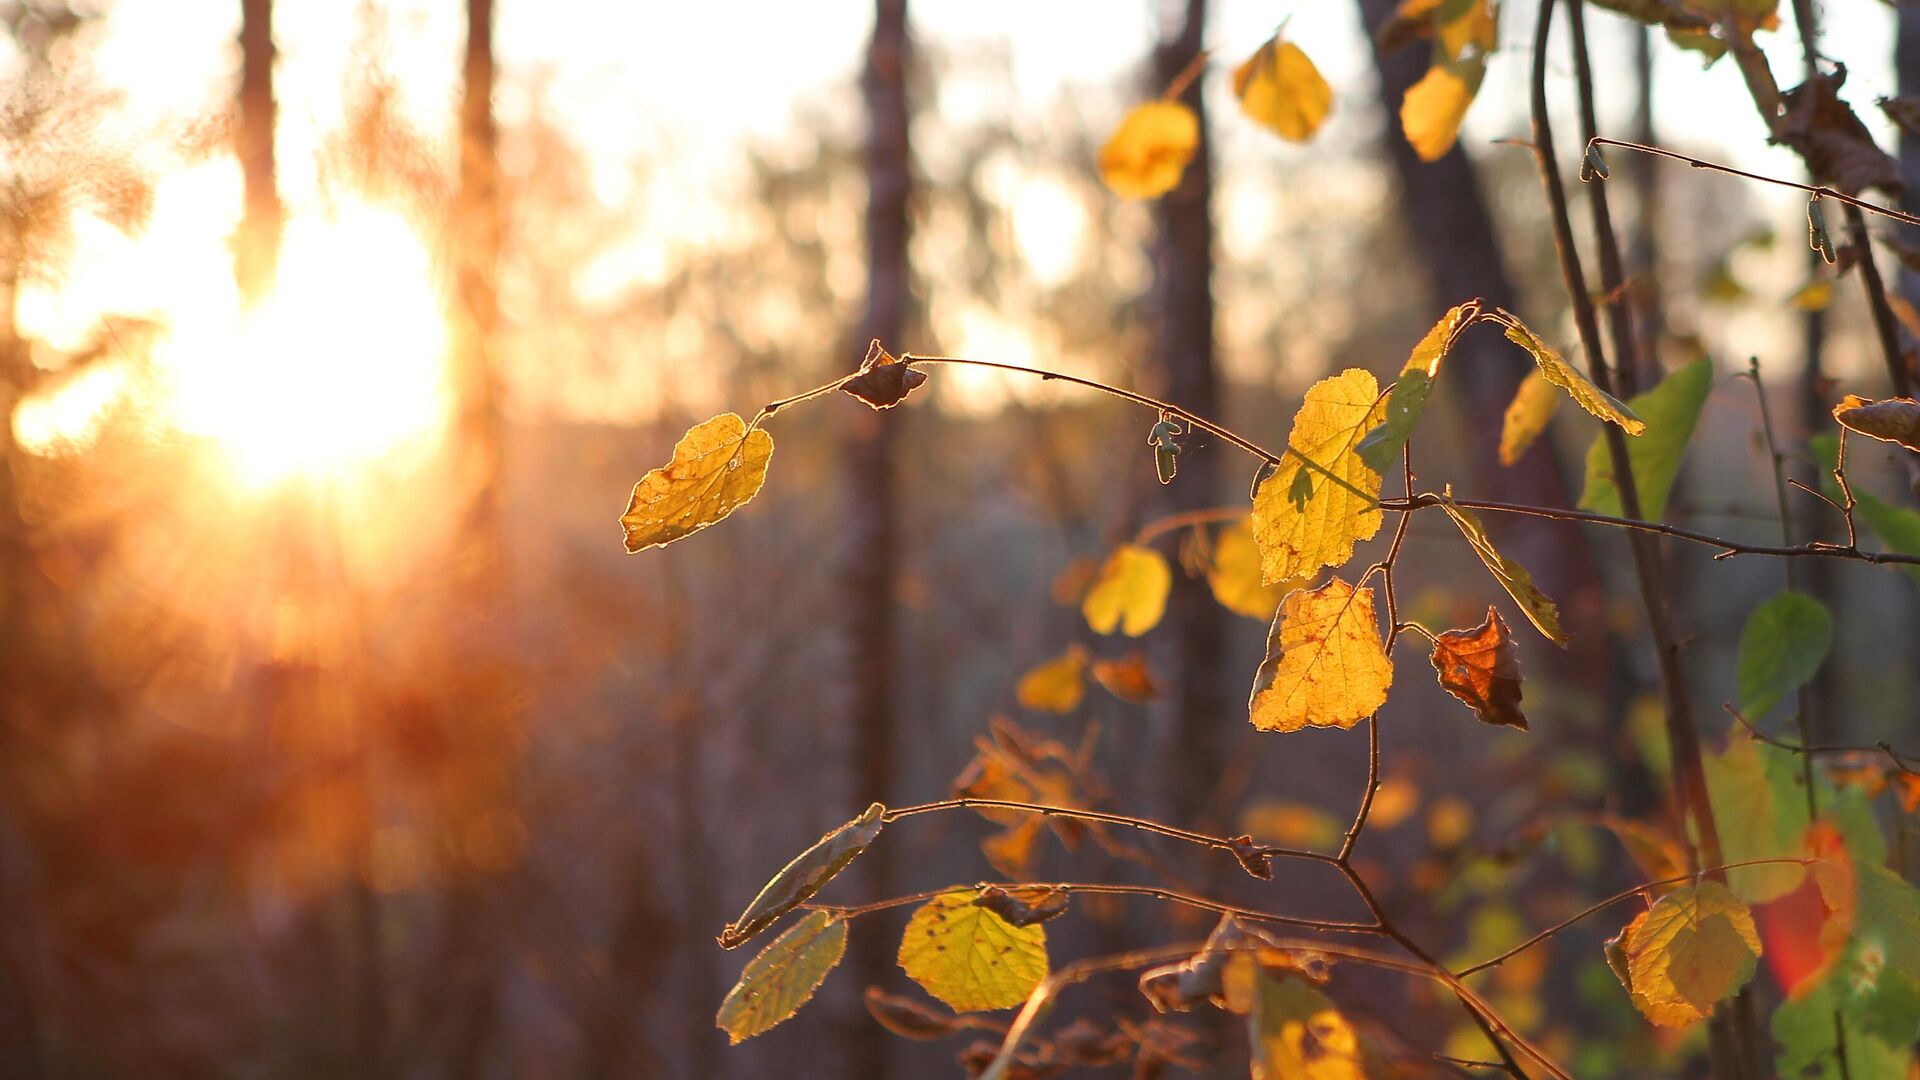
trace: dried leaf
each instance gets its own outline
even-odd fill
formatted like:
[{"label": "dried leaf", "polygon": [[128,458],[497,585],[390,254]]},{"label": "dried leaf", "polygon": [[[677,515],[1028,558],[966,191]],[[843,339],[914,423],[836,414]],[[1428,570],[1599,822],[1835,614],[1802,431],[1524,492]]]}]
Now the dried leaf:
[{"label": "dried leaf", "polygon": [[915,911],[905,930],[897,958],[903,970],[933,996],[959,1012],[1007,1008],[1020,1004],[1049,973],[1044,926],[1015,927],[977,900],[979,894],[969,888],[940,895]]},{"label": "dried leaf", "polygon": [[1883,113],[1898,127],[1904,138],[1920,139],[1920,97],[1904,95],[1896,97],[1883,97],[1876,101]]},{"label": "dried leaf", "polygon": [[1617,424],[1630,435],[1638,436],[1644,433],[1646,425],[1623,404],[1596,386],[1514,316],[1502,311],[1506,337],[1528,351],[1547,380],[1567,391],[1570,397],[1591,415]]},{"label": "dried leaf", "polygon": [[1323,123],[1333,104],[1333,91],[1313,63],[1298,46],[1275,35],[1234,71],[1232,86],[1244,114],[1289,141],[1298,143],[1308,141]]},{"label": "dried leaf", "polygon": [[1831,74],[1819,74],[1781,95],[1785,118],[1778,140],[1801,153],[1816,181],[1855,196],[1868,187],[1878,187],[1894,195],[1904,191],[1897,162],[1875,143],[1869,130],[1838,93],[1848,74],[1842,64]]},{"label": "dried leaf", "polygon": [[719,521],[757,494],[765,479],[773,447],[771,436],[760,428],[749,432],[746,423],[735,413],[724,413],[691,428],[676,445],[670,463],[647,473],[633,488],[628,507],[621,517],[628,554],[671,543]]},{"label": "dried leaf", "polygon": [[1417,83],[1408,89],[1402,100],[1400,116],[1403,133],[1421,161],[1433,162],[1445,155],[1455,144],[1461,125],[1485,75],[1486,57],[1482,54],[1459,60],[1437,60]]},{"label": "dried leaf", "polygon": [[1103,564],[1082,604],[1082,612],[1090,628],[1100,634],[1110,634],[1117,628],[1128,636],[1139,637],[1161,621],[1171,584],[1171,571],[1164,557],[1155,550],[1128,542],[1116,547]]},{"label": "dried leaf", "polygon": [[1267,655],[1256,676],[1248,710],[1252,724],[1262,730],[1289,732],[1309,726],[1349,728],[1385,703],[1392,676],[1392,665],[1383,648],[1376,623],[1371,589],[1357,589],[1335,576],[1318,589],[1297,591],[1286,597],[1269,633]]},{"label": "dried leaf", "polygon": [[1475,630],[1449,630],[1437,635],[1430,657],[1442,688],[1466,705],[1484,722],[1528,730],[1527,720],[1520,710],[1521,680],[1517,654],[1507,628],[1497,611],[1490,606],[1486,620]]},{"label": "dried leaf", "polygon": [[1075,644],[1058,657],[1036,666],[1023,675],[1016,687],[1016,697],[1021,706],[1031,710],[1065,714],[1077,707],[1084,696],[1084,676],[1089,657],[1085,649]]},{"label": "dried leaf", "polygon": [[[1355,452],[1362,439],[1384,420],[1385,410],[1374,375],[1362,369],[1348,369],[1309,388],[1289,436],[1290,454],[1255,491],[1251,528],[1261,552],[1263,581],[1274,583],[1311,577],[1323,566],[1339,566],[1351,558],[1354,544],[1377,533],[1383,517],[1376,505],[1382,478]],[[1308,497],[1301,506],[1292,495],[1299,484],[1307,485]],[[1302,456],[1319,467],[1303,463]]]},{"label": "dried leaf", "polygon": [[1557,606],[1536,588],[1530,574],[1525,568],[1500,554],[1476,516],[1455,504],[1450,496],[1442,495],[1441,505],[1483,563],[1541,633],[1556,644],[1565,646],[1569,640],[1558,623]]},{"label": "dried leaf", "polygon": [[1064,887],[1043,886],[988,886],[980,890],[977,903],[988,909],[1014,927],[1026,927],[1049,921],[1065,913],[1069,902],[1069,893]]},{"label": "dried leaf", "polygon": [[1143,654],[1134,649],[1121,658],[1094,660],[1091,669],[1092,677],[1113,696],[1130,703],[1143,704],[1159,697],[1160,689],[1151,676]]},{"label": "dried leaf", "polygon": [[1545,430],[1557,407],[1560,396],[1543,371],[1536,367],[1527,374],[1505,412],[1499,446],[1499,458],[1503,466],[1512,466]]},{"label": "dried leaf", "polygon": [[884,806],[874,802],[858,817],[824,836],[775,875],[735,921],[726,926],[718,940],[722,948],[731,949],[743,944],[812,896],[875,840],[883,827]]},{"label": "dried leaf", "polygon": [[872,340],[859,373],[843,386],[842,390],[877,410],[890,409],[927,380],[927,373],[911,367],[886,351],[879,340]]},{"label": "dried leaf", "polygon": [[728,1033],[730,1041],[735,1044],[768,1030],[792,1016],[810,998],[844,954],[847,936],[845,920],[824,911],[813,911],[789,928],[750,961],[717,1012],[716,1025]]},{"label": "dried leaf", "polygon": [[1190,108],[1177,102],[1158,100],[1141,104],[1129,112],[1099,153],[1098,165],[1103,180],[1111,190],[1123,197],[1145,199],[1158,197],[1177,186],[1199,143],[1198,119]]},{"label": "dried leaf", "polygon": [[1833,410],[1834,418],[1844,427],[1874,439],[1899,445],[1920,453],[1920,402],[1912,398],[1867,399],[1854,395],[1848,395]]}]

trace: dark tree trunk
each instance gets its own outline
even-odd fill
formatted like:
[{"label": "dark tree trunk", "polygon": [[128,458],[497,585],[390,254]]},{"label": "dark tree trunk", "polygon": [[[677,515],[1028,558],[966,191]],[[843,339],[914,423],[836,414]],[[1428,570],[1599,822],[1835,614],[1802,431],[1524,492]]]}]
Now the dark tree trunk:
[{"label": "dark tree trunk", "polygon": [[[896,575],[896,496],[891,458],[897,426],[904,417],[849,408],[853,421],[845,450],[848,479],[845,550],[840,571],[847,616],[848,674],[853,742],[850,766],[856,802],[887,801],[895,768],[893,717],[894,590]],[[862,80],[868,123],[866,166],[869,194],[865,226],[868,254],[868,296],[848,357],[858,359],[869,340],[880,339],[897,352],[911,303],[908,249],[910,231],[909,204],[912,187],[907,79],[910,56],[906,0],[876,0],[874,25]],[[877,1080],[887,1074],[887,1048],[883,1032],[860,1015],[849,1032],[847,1073],[856,1080]],[[874,935],[854,935],[851,962],[859,986],[883,982],[893,964],[884,942]],[[887,845],[877,845],[856,864],[863,894],[877,897],[892,893],[893,874]]]},{"label": "dark tree trunk", "polygon": [[[1457,145],[1434,163],[1422,163],[1398,127],[1398,107],[1407,90],[1424,75],[1430,54],[1413,46],[1384,54],[1370,32],[1393,14],[1397,0],[1359,0],[1380,81],[1380,100],[1389,120],[1382,139],[1401,191],[1402,208],[1414,246],[1435,294],[1432,312],[1474,297],[1511,309],[1517,294],[1505,267],[1493,220],[1472,163]],[[1467,443],[1468,478],[1456,486],[1501,500],[1564,507],[1572,503],[1551,443],[1539,445],[1509,468],[1498,463],[1496,434],[1502,427],[1505,410],[1531,362],[1490,326],[1468,332],[1448,366],[1441,394],[1462,417],[1461,429],[1473,435]],[[1563,624],[1575,637],[1598,647],[1609,639],[1605,618],[1605,593],[1591,550],[1579,534],[1556,523],[1517,518],[1496,523],[1501,549],[1531,570],[1541,588],[1560,603]],[[1614,669],[1622,654],[1609,647],[1603,659],[1552,649],[1547,655],[1553,676],[1563,684],[1580,687],[1595,701],[1607,702],[1610,719],[1624,719],[1623,672]],[[1621,809],[1633,813],[1653,805],[1658,796],[1644,770],[1630,763],[1631,746],[1623,730],[1612,733],[1608,749]]]},{"label": "dark tree trunk", "polygon": [[503,427],[499,379],[492,355],[498,323],[496,283],[502,236],[496,125],[490,104],[496,76],[493,49],[494,0],[468,0],[463,89],[460,114],[461,142],[455,228],[459,243],[456,290],[460,307],[454,377],[457,400],[457,454],[462,463],[467,522],[460,534],[475,541],[474,570],[492,586],[503,567],[499,550]]},{"label": "dark tree trunk", "polygon": [[[1204,416],[1220,415],[1214,338],[1212,180],[1208,130],[1200,80],[1193,80],[1181,98],[1199,118],[1200,144],[1179,186],[1155,203],[1153,256],[1154,371],[1165,399]],[[1204,581],[1177,573],[1169,601],[1157,669],[1168,690],[1156,728],[1161,740],[1167,803],[1175,821],[1203,828],[1227,755],[1227,740],[1238,728],[1234,710],[1227,709],[1220,678],[1225,616]],[[1168,32],[1154,53],[1151,92],[1159,93],[1201,55],[1207,0],[1186,0],[1170,6]],[[1177,481],[1159,489],[1147,505],[1157,515],[1211,506],[1219,501],[1219,456],[1224,447],[1215,444],[1182,455]]]},{"label": "dark tree trunk", "polygon": [[[1658,242],[1659,168],[1663,163],[1645,155],[1633,155],[1630,178],[1635,195],[1636,211],[1629,243],[1628,267],[1630,286],[1619,302],[1634,304],[1639,316],[1636,337],[1641,346],[1634,352],[1638,365],[1635,381],[1641,388],[1653,386],[1661,377],[1660,344],[1665,333],[1664,318],[1657,278],[1659,250]],[[1654,78],[1652,56],[1653,27],[1635,27],[1634,46],[1637,100],[1631,138],[1645,145],[1657,145],[1654,121]]]},{"label": "dark tree trunk", "polygon": [[250,304],[271,290],[277,262],[283,215],[277,188],[274,140],[276,109],[272,80],[275,51],[272,35],[272,0],[241,0],[242,22],[239,38],[242,60],[235,147],[243,170],[245,207],[239,233],[235,240],[235,275],[243,296]]}]

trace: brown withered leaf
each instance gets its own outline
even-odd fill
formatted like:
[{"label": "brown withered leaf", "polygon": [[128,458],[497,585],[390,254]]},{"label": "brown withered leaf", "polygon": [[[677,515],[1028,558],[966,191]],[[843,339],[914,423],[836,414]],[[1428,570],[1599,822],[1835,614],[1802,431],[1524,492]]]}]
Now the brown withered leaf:
[{"label": "brown withered leaf", "polygon": [[1908,95],[1895,97],[1881,97],[1877,103],[1884,114],[1898,127],[1906,138],[1920,138],[1920,97]]},{"label": "brown withered leaf", "polygon": [[1093,678],[1112,695],[1128,703],[1143,704],[1159,697],[1160,689],[1147,667],[1144,655],[1139,650],[1134,650],[1117,659],[1097,659],[1091,664],[1090,672]]},{"label": "brown withered leaf", "polygon": [[1877,440],[1897,444],[1920,453],[1920,402],[1912,398],[1867,399],[1854,395],[1847,395],[1833,410],[1833,417],[1845,428]]},{"label": "brown withered leaf", "polygon": [[947,1037],[964,1030],[1004,1031],[1004,1025],[985,1017],[972,1014],[954,1014],[910,998],[889,993],[877,986],[869,986],[864,993],[865,1006],[874,1019],[889,1032],[906,1038],[924,1041]]},{"label": "brown withered leaf", "polygon": [[1496,610],[1490,606],[1486,621],[1472,630],[1449,630],[1438,635],[1430,657],[1443,689],[1470,707],[1483,722],[1527,730],[1528,724],[1519,707],[1521,699],[1521,677],[1516,652],[1507,627]]},{"label": "brown withered leaf", "polygon": [[885,350],[878,339],[873,339],[859,373],[842,386],[842,390],[876,410],[892,408],[927,380],[927,374],[911,367]]},{"label": "brown withered leaf", "polygon": [[1065,889],[1048,886],[988,886],[982,890],[975,903],[990,910],[1012,926],[1025,927],[1048,921],[1066,912],[1070,895]]},{"label": "brown withered leaf", "polygon": [[1834,73],[1817,75],[1782,95],[1786,113],[1779,140],[1799,152],[1817,180],[1854,196],[1867,187],[1878,187],[1893,195],[1904,191],[1896,161],[1876,144],[1865,125],[1838,93],[1846,78],[1845,65],[1837,65]]}]

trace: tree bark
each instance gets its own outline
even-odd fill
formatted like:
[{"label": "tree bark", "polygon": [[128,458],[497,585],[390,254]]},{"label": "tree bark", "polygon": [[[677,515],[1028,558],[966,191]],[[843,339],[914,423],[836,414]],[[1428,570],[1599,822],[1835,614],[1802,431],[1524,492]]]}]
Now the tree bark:
[{"label": "tree bark", "polygon": [[[1200,143],[1178,187],[1155,202],[1151,309],[1154,320],[1153,370],[1165,399],[1203,416],[1220,416],[1214,333],[1212,179],[1209,138],[1201,80],[1194,79],[1180,98],[1199,118]],[[1176,573],[1157,653],[1165,658],[1156,671],[1168,689],[1155,724],[1161,743],[1166,802],[1175,820],[1203,829],[1226,760],[1228,740],[1237,727],[1224,699],[1221,662],[1225,633],[1224,614],[1203,580]],[[1169,31],[1153,54],[1151,93],[1160,93],[1201,57],[1207,0],[1168,3]],[[1194,452],[1181,454],[1178,480],[1157,490],[1147,504],[1156,516],[1217,505],[1221,446],[1201,446],[1192,438]]]},{"label": "tree bark", "polygon": [[[891,458],[901,415],[884,415],[857,408],[844,450],[848,477],[846,540],[840,571],[846,605],[852,735],[851,780],[856,804],[888,800],[895,764],[893,653],[897,507]],[[847,355],[856,359],[877,338],[897,351],[911,304],[908,252],[912,185],[907,78],[910,55],[906,0],[875,0],[874,24],[862,81],[868,123],[866,170],[869,188],[865,224],[869,272],[866,305]],[[888,1073],[888,1050],[883,1032],[860,1014],[847,1032],[847,1075],[858,1080],[878,1080]],[[883,942],[874,935],[854,935],[851,963],[860,986],[882,983],[892,964]],[[878,845],[855,864],[864,895],[890,895],[893,873],[887,845]]]},{"label": "tree bark", "polygon": [[272,289],[284,216],[277,189],[274,137],[277,111],[272,76],[276,52],[272,36],[272,0],[241,0],[242,22],[239,37],[242,59],[235,147],[242,168],[245,206],[234,252],[236,281],[246,302],[252,304]]}]

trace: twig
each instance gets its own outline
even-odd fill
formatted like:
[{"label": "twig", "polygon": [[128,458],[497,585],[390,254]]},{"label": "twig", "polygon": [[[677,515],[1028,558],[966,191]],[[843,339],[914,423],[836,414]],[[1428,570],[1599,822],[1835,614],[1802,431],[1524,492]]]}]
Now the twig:
[{"label": "twig", "polygon": [[1017,801],[968,797],[960,797],[935,802],[888,810],[881,819],[889,823],[909,816],[960,809],[1012,811],[1115,825],[1164,836],[1242,856],[1287,858],[1331,864],[1338,862],[1335,857],[1323,853],[1266,845],[1245,845],[1229,839],[1184,829],[1143,818],[1118,813]]},{"label": "twig", "polygon": [[1892,208],[1875,204],[1822,185],[1812,185],[1751,172],[1657,147],[1634,142],[1603,137],[1593,137],[1588,144],[1598,146],[1612,146],[1683,162],[1694,168],[1718,172],[1768,184],[1799,190],[1824,199],[1831,199],[1856,210],[1912,225],[1920,225],[1920,218]]},{"label": "twig", "polygon": [[1920,776],[1920,760],[1895,749],[1890,742],[1883,740],[1870,745],[1791,743],[1761,732],[1738,710],[1729,703],[1723,703],[1722,708],[1757,740],[1785,751],[1803,755],[1828,754],[1883,754],[1901,773]]},{"label": "twig", "polygon": [[1387,936],[1378,924],[1308,918],[1237,906],[1156,886],[1113,883],[1023,882],[983,882],[949,886],[857,905],[802,904],[802,908],[827,912],[844,919],[852,919],[885,910],[922,903],[953,893],[994,887],[1016,890],[1048,890],[1069,895],[1076,894],[1132,896],[1161,900],[1250,921],[1277,924],[1325,932]]}]

